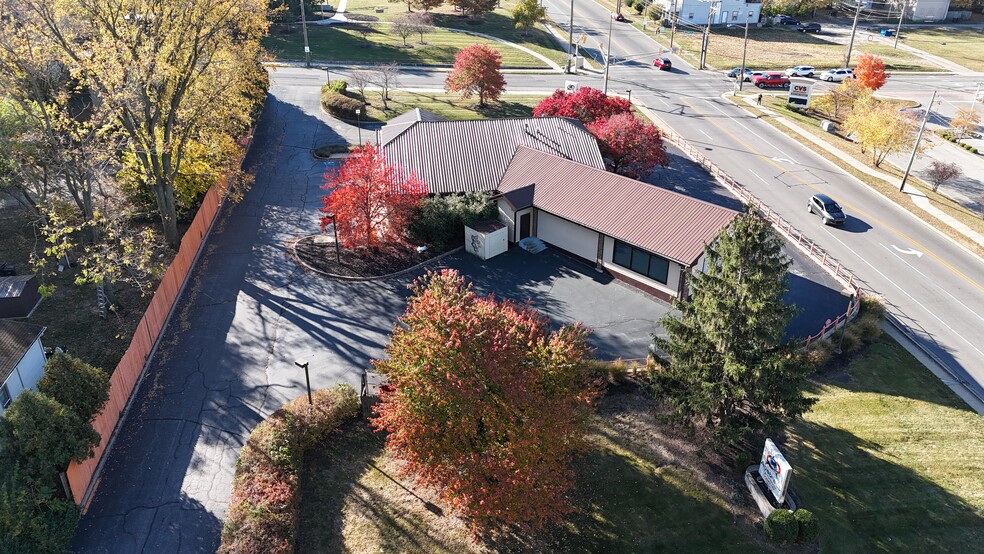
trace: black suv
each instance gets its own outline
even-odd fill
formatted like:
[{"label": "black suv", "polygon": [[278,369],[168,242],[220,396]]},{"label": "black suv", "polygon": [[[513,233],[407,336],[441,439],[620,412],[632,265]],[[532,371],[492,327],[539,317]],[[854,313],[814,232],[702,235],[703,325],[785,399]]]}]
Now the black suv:
[{"label": "black suv", "polygon": [[800,25],[800,20],[784,15],[780,15],[779,23],[783,25]]},{"label": "black suv", "polygon": [[822,28],[820,24],[816,23],[811,23],[807,24],[797,25],[797,31],[805,33],[813,33],[817,34],[821,32]]}]

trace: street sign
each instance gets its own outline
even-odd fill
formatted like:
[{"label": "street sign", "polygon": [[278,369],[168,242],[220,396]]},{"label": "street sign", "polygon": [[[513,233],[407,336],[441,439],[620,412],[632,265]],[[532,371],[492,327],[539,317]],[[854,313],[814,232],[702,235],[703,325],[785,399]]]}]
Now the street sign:
[{"label": "street sign", "polygon": [[808,107],[812,92],[814,81],[809,79],[795,77],[790,79],[790,84],[787,103],[798,105],[804,107]]},{"label": "street sign", "polygon": [[779,504],[783,504],[792,473],[792,468],[771,439],[767,439],[765,445],[759,467],[759,474]]},{"label": "street sign", "polygon": [[310,48],[309,46],[305,46],[304,49],[305,54],[310,53]]},{"label": "street sign", "polygon": [[564,89],[566,93],[572,93],[576,92],[579,88],[579,83],[574,81],[565,81],[565,85]]}]

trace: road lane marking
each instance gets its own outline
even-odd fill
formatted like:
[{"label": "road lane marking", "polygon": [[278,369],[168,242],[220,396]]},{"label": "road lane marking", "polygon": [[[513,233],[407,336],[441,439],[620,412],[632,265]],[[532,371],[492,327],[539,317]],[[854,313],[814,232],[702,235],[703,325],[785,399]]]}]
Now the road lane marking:
[{"label": "road lane marking", "polygon": [[750,169],[748,171],[753,175],[763,182],[764,184],[769,185],[770,183],[766,180]]},{"label": "road lane marking", "polygon": [[708,139],[713,141],[714,139],[707,133],[701,129],[698,129],[701,133],[705,135]]},{"label": "road lane marking", "polygon": [[[884,228],[916,246],[953,273],[980,291],[984,293],[984,286],[976,282],[944,260],[928,248],[899,230],[876,217],[850,204],[843,204],[857,213],[863,215],[871,221],[879,223]],[[816,186],[799,177],[796,173],[775,162],[741,139],[713,119],[706,120],[729,136],[739,144],[743,146],[766,162],[783,172],[788,174],[796,180],[808,187],[818,192],[824,192]],[[679,99],[700,115],[704,115],[701,111],[683,97]],[[822,157],[818,156],[841,173],[846,175],[843,169],[836,164]],[[734,119],[722,111],[721,113],[733,121]]]},{"label": "road lane marking", "polygon": [[[967,306],[964,302],[959,300],[944,288],[940,287],[936,287],[934,290],[942,292],[951,298],[958,304],[965,308],[969,312],[976,317],[984,322],[984,316],[981,315]],[[917,273],[932,283],[934,280],[930,277],[922,272],[906,260],[889,250],[889,252],[897,257],[904,263]],[[878,244],[887,250],[889,249],[883,244]]]},{"label": "road lane marking", "polygon": [[706,102],[723,115],[727,117],[750,133],[754,135],[784,156],[788,159],[793,159],[790,155],[774,144],[760,135],[732,116],[721,110],[714,102]]},{"label": "road lane marking", "polygon": [[917,258],[921,258],[924,254],[922,252],[914,249],[903,249],[893,244],[890,246],[900,254],[913,255],[917,256]]}]

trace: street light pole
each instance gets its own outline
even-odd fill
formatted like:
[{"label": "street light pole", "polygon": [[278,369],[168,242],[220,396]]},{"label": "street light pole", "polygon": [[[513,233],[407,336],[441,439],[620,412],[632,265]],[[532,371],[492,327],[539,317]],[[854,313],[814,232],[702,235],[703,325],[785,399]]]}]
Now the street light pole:
[{"label": "street light pole", "polygon": [[741,92],[743,88],[745,65],[746,67],[746,60],[748,39],[749,21],[752,12],[748,11],[746,15],[743,50],[741,66],[740,72],[736,77],[738,81],[738,91]]},{"label": "street light pole", "polygon": [[919,144],[931,111],[935,102],[937,91],[934,90],[932,98],[926,110],[912,151],[900,185],[900,192],[903,192],[905,184],[910,173],[911,168],[917,153]]},{"label": "street light pole", "polygon": [[330,77],[330,69],[329,67],[325,67],[326,74],[327,78],[327,83],[329,86],[331,82]]},{"label": "street light pole", "polygon": [[627,89],[628,101],[630,104],[631,106],[631,97],[632,89]]},{"label": "street light pole", "polygon": [[357,119],[358,134],[359,140],[359,144],[360,148],[363,144],[362,142],[361,131],[361,109],[356,109]]},{"label": "street light pole", "polygon": [[336,255],[336,261],[340,266],[340,249],[338,240],[337,227],[336,214],[332,213],[326,215],[332,220],[332,225]]},{"label": "street light pole", "polygon": [[609,80],[609,71],[611,56],[610,54],[612,45],[612,38],[614,15],[613,13],[609,21],[609,28],[608,41],[605,58],[604,90],[603,93],[607,97],[608,82]]},{"label": "street light pole", "polygon": [[973,112],[976,106],[977,100],[980,95],[982,85],[984,85],[984,82],[978,82],[976,91],[973,98],[972,103],[970,110]]},{"label": "street light pole", "polygon": [[571,73],[572,59],[574,51],[573,30],[574,1],[575,0],[571,0],[571,4],[569,24],[569,40],[568,57],[566,71],[567,75]]},{"label": "street light pole", "polygon": [[310,381],[309,374],[309,364],[307,360],[303,359],[296,359],[293,363],[297,366],[304,369],[305,373],[309,405],[313,404]]},{"label": "street light pole", "polygon": [[852,27],[851,35],[845,60],[844,68],[849,68],[856,31],[861,7],[861,0],[856,0],[856,11]]},{"label": "street light pole", "polygon": [[305,67],[309,69],[311,65],[310,62],[311,57],[310,54],[310,50],[306,25],[305,4],[304,0],[301,0],[300,5],[302,25],[302,31],[304,44],[305,60]]}]

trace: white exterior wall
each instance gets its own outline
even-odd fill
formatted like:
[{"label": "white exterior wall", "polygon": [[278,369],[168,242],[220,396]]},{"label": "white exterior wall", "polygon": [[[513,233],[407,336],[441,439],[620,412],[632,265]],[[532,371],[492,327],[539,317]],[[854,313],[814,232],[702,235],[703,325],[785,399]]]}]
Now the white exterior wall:
[{"label": "white exterior wall", "polygon": [[[719,8],[714,14],[712,24],[735,24],[744,25],[746,16],[750,12],[752,13],[748,18],[749,24],[755,24],[759,21],[762,3],[747,3],[742,0],[724,0],[719,3],[715,3],[715,8]],[[710,3],[697,0],[677,0],[676,7],[680,22],[701,25],[707,25],[710,7]],[[673,0],[661,0],[660,3],[668,13],[673,9]],[[736,18],[734,12],[738,12]],[[692,19],[689,14],[693,14]]]},{"label": "white exterior wall", "polygon": [[950,0],[917,0],[911,11],[913,20],[922,21],[940,21],[945,19],[949,10]]},{"label": "white exterior wall", "polygon": [[[34,389],[37,382],[44,374],[43,369],[46,361],[40,340],[36,340],[10,375],[5,383],[12,400],[15,399],[24,388]],[[3,409],[0,405],[0,414],[3,414]]]},{"label": "white exterior wall", "polygon": [[598,232],[594,231],[546,212],[539,210],[537,214],[537,223],[536,236],[540,239],[592,262],[597,259]]},{"label": "white exterior wall", "polygon": [[506,225],[507,231],[507,237],[509,242],[516,242],[514,236],[515,228],[514,213],[510,205],[503,199],[497,199],[498,216],[497,220]]},{"label": "white exterior wall", "polygon": [[678,296],[680,283],[680,275],[681,265],[669,259],[667,278],[667,283],[664,284],[616,264],[612,261],[614,246],[614,239],[611,237],[605,237],[603,261],[603,267],[608,270],[614,273],[618,273],[674,296]]}]

